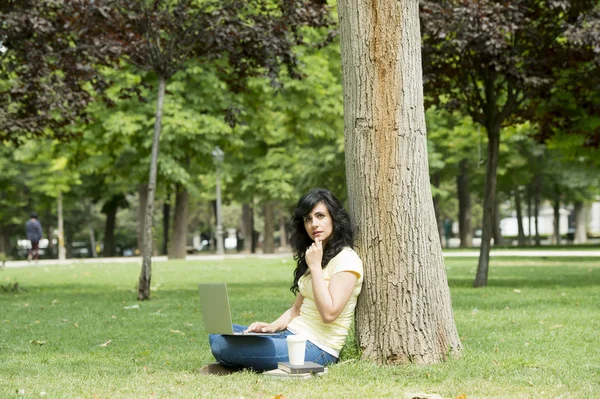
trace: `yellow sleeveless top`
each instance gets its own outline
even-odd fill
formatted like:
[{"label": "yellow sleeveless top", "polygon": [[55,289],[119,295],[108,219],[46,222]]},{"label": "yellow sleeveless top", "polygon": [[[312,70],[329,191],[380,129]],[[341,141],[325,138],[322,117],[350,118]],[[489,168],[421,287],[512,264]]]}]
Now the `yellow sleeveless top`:
[{"label": "yellow sleeveless top", "polygon": [[294,333],[305,337],[318,347],[337,358],[344,344],[353,319],[358,296],[361,291],[363,279],[363,263],[352,248],[346,247],[332,259],[323,270],[323,274],[327,287],[332,276],[337,273],[346,271],[354,273],[357,277],[356,283],[349,299],[342,311],[336,320],[328,324],[323,322],[315,302],[312,288],[311,273],[306,274],[299,279],[299,292],[304,298],[300,311],[300,315],[296,317],[288,324],[287,328]]}]

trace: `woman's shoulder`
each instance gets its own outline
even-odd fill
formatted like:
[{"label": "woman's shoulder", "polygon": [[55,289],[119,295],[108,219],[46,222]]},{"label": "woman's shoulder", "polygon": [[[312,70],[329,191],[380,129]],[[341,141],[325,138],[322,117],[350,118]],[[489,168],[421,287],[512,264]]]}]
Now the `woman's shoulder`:
[{"label": "woman's shoulder", "polygon": [[358,254],[350,247],[344,247],[334,258],[334,259],[339,260],[343,259],[345,261],[349,261],[360,262],[362,265],[362,262]]}]

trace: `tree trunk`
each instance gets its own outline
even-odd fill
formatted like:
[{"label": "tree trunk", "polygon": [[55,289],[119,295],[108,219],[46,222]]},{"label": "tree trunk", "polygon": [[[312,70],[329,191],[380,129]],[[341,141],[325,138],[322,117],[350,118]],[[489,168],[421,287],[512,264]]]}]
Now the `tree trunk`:
[{"label": "tree trunk", "polygon": [[501,216],[499,207],[500,201],[497,194],[494,209],[494,214],[493,221],[494,219],[493,229],[493,233],[494,245],[497,246],[503,245],[503,240],[500,223],[501,221]]},{"label": "tree trunk", "polygon": [[535,238],[535,246],[541,246],[541,241],[539,231],[539,214],[541,199],[542,186],[543,182],[542,183],[543,176],[541,172],[538,172],[534,178],[534,216]]},{"label": "tree trunk", "polygon": [[60,191],[58,192],[57,205],[58,227],[58,259],[62,260],[66,259],[65,237],[64,233],[63,210],[63,199],[62,192]]},{"label": "tree trunk", "polygon": [[163,235],[162,250],[161,252],[163,255],[168,254],[169,246],[169,239],[171,212],[170,213],[171,207],[170,205],[171,191],[169,187],[167,190],[167,195],[165,200],[163,204]]},{"label": "tree trunk", "polygon": [[159,148],[159,141],[161,129],[163,108],[166,82],[164,76],[159,76],[159,82],[155,123],[154,128],[152,150],[149,177],[147,203],[144,218],[142,261],[142,267],[139,280],[138,295],[138,300],[148,300],[151,296],[150,286],[151,282],[151,267],[152,247],[153,239],[152,235],[153,225],[154,201],[156,185],[157,169],[157,163]]},{"label": "tree trunk", "polygon": [[169,259],[185,259],[187,251],[187,236],[188,230],[187,219],[189,199],[189,194],[185,187],[177,185],[175,209],[172,238],[169,248]]},{"label": "tree trunk", "polygon": [[344,0],[338,3],[341,37],[344,96],[345,147],[349,210],[357,230],[357,250],[363,260],[365,278],[357,309],[356,334],[364,357],[383,364],[400,363],[430,364],[445,360],[449,354],[459,355],[461,345],[453,318],[451,302],[429,181],[428,158],[423,103],[418,2],[412,1],[380,2]]},{"label": "tree trunk", "polygon": [[500,132],[500,128],[499,124],[491,124],[487,126],[488,142],[486,179],[484,192],[483,213],[482,219],[483,223],[481,245],[477,272],[473,287],[482,287],[487,286],[491,240],[494,228],[494,222],[496,206],[497,171],[499,156]]},{"label": "tree trunk", "polygon": [[1,226],[0,227],[0,253],[4,253],[7,256],[11,256],[10,235],[10,229],[7,225],[3,225]]},{"label": "tree trunk", "polygon": [[264,225],[263,236],[263,253],[267,254],[271,254],[275,253],[274,236],[274,215],[273,202],[268,200],[263,206]]},{"label": "tree trunk", "polygon": [[138,187],[138,201],[139,203],[137,215],[137,248],[141,254],[143,247],[143,235],[144,227],[145,211],[147,206],[148,190],[148,184],[140,184]]},{"label": "tree trunk", "polygon": [[[443,247],[444,244],[444,228],[443,226],[444,222],[441,213],[441,199],[439,193],[433,196],[434,215],[436,219],[438,232],[440,240],[440,244],[441,242]],[[439,189],[440,185],[440,175],[438,171],[432,175],[432,185]]]},{"label": "tree trunk", "polygon": [[280,222],[279,226],[280,236],[280,248],[284,250],[287,249],[288,245],[286,224],[286,213],[283,209],[280,209]]},{"label": "tree trunk", "polygon": [[457,177],[457,188],[459,207],[459,226],[460,248],[466,248],[472,246],[473,237],[471,215],[471,198],[469,188],[469,176],[468,161],[464,159],[459,162],[459,174]]},{"label": "tree trunk", "polygon": [[242,228],[244,243],[244,252],[249,253],[253,252],[252,249],[253,220],[252,214],[253,210],[251,205],[248,203],[244,203],[242,207]]},{"label": "tree trunk", "polygon": [[560,196],[557,191],[554,201],[553,206],[553,232],[552,243],[556,245],[560,245],[561,241],[560,226]]},{"label": "tree trunk", "polygon": [[528,226],[527,245],[531,245],[532,241],[533,234],[532,233],[532,224],[533,206],[532,193],[533,187],[530,183],[527,187],[527,210]]},{"label": "tree trunk", "polygon": [[104,207],[106,218],[104,236],[103,242],[104,244],[102,254],[103,257],[115,257],[115,239],[114,234],[116,226],[116,216],[118,207],[117,207],[115,202],[111,199]]},{"label": "tree trunk", "polygon": [[525,237],[523,223],[522,204],[521,199],[520,186],[516,185],[514,189],[515,204],[517,221],[518,229],[518,246],[521,247],[526,245],[525,241]]},{"label": "tree trunk", "polygon": [[574,205],[575,227],[574,244],[583,244],[587,242],[586,215],[587,214],[586,209],[582,201],[576,201]]}]

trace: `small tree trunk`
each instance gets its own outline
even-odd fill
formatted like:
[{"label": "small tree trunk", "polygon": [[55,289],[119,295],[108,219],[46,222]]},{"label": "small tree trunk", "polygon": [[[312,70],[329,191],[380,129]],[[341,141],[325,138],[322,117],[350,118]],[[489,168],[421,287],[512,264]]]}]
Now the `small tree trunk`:
[{"label": "small tree trunk", "polygon": [[587,214],[586,209],[582,201],[576,201],[574,205],[575,225],[574,244],[583,244],[587,242],[586,219]]},{"label": "small tree trunk", "polygon": [[288,246],[286,223],[286,213],[283,208],[281,209],[280,210],[280,222],[279,226],[280,234],[280,248],[285,250]]},{"label": "small tree trunk", "polygon": [[162,123],[162,117],[166,83],[164,76],[159,76],[159,83],[157,101],[156,115],[154,127],[152,151],[149,176],[147,205],[144,219],[143,242],[143,248],[142,253],[143,257],[138,289],[138,300],[148,300],[151,296],[150,286],[151,282],[151,267],[152,247],[153,239],[152,235],[153,225],[154,201],[156,185],[157,169],[157,163],[159,148],[159,141]]},{"label": "small tree trunk", "polygon": [[167,190],[167,195],[165,200],[163,204],[163,232],[162,253],[163,255],[168,254],[169,244],[170,221],[171,217],[170,212],[171,208],[170,203],[171,193],[169,187]]},{"label": "small tree trunk", "polygon": [[64,232],[63,211],[63,199],[62,192],[59,191],[58,194],[57,205],[58,227],[58,259],[62,260],[66,259],[65,236]]},{"label": "small tree trunk", "polygon": [[539,231],[539,214],[541,199],[542,186],[543,182],[542,183],[543,176],[541,172],[538,172],[534,178],[534,214],[535,236],[535,246],[541,246],[541,241]]},{"label": "small tree trunk", "polygon": [[111,204],[112,200],[109,200],[109,203],[106,204],[104,208],[106,217],[105,225],[104,238],[104,245],[102,253],[103,257],[115,257],[115,239],[114,235],[116,224],[117,205]]},{"label": "small tree trunk", "polygon": [[457,188],[459,207],[459,226],[460,248],[472,247],[473,238],[471,212],[471,197],[469,189],[469,178],[468,161],[464,159],[459,162],[459,174],[456,179],[457,183]]},{"label": "small tree trunk", "polygon": [[264,225],[263,236],[264,239],[263,244],[263,253],[267,254],[271,254],[275,253],[274,236],[274,221],[273,202],[268,200],[263,206]]},{"label": "small tree trunk", "polygon": [[494,210],[494,214],[493,221],[494,219],[493,230],[493,237],[495,246],[499,246],[503,245],[503,240],[500,223],[501,221],[500,206],[500,201],[497,194]]},{"label": "small tree trunk", "polygon": [[137,213],[137,247],[141,254],[143,246],[143,235],[144,227],[145,211],[147,206],[148,190],[148,184],[140,184],[138,187],[138,199],[139,205]]},{"label": "small tree trunk", "polygon": [[244,241],[244,252],[249,253],[253,252],[252,249],[253,220],[252,214],[253,210],[251,205],[248,203],[244,203],[242,206],[242,229]]},{"label": "small tree trunk", "polygon": [[187,219],[189,199],[189,194],[185,187],[177,185],[174,220],[173,227],[173,238],[169,247],[169,259],[185,259],[187,251],[187,231],[188,233]]},{"label": "small tree trunk", "polygon": [[527,208],[528,226],[527,245],[531,245],[532,241],[533,234],[532,233],[532,217],[533,213],[532,194],[532,184],[527,185]]},{"label": "small tree trunk", "polygon": [[522,208],[520,188],[519,186],[515,186],[514,191],[515,203],[516,213],[518,228],[518,246],[525,246],[525,237],[523,223],[523,219]]},{"label": "small tree trunk", "polygon": [[560,225],[560,197],[557,192],[553,205],[553,232],[552,243],[558,246],[561,242]]},{"label": "small tree trunk", "polygon": [[356,333],[363,356],[381,363],[436,363],[460,352],[461,345],[453,318],[451,302],[430,185],[422,86],[421,49],[418,2],[405,0],[383,2],[350,0],[342,0],[338,3],[343,74],[345,147],[349,210],[357,229],[357,250],[363,260],[365,280],[358,303],[356,319]]},{"label": "small tree trunk", "polygon": [[474,284],[474,287],[483,287],[487,285],[489,265],[489,259],[491,247],[491,240],[494,228],[494,220],[496,205],[497,170],[499,158],[500,130],[500,126],[496,124],[492,124],[487,128],[488,138],[488,144],[487,165],[486,180],[484,193],[482,238],[477,272]]}]

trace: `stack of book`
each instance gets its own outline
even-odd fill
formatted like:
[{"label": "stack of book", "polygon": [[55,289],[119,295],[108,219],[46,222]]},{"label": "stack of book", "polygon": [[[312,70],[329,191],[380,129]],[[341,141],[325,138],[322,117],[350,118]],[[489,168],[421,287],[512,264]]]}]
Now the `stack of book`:
[{"label": "stack of book", "polygon": [[268,371],[263,373],[265,375],[274,377],[295,378],[311,378],[314,376],[320,376],[324,375],[328,371],[325,367],[319,364],[312,362],[306,362],[302,365],[298,366],[292,365],[288,362],[278,362],[278,369]]}]

